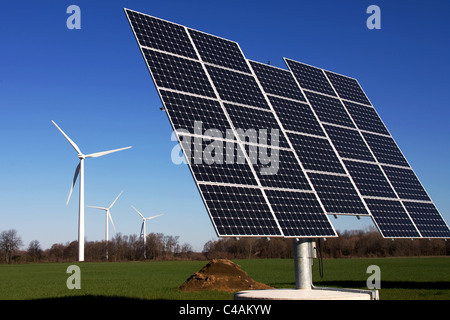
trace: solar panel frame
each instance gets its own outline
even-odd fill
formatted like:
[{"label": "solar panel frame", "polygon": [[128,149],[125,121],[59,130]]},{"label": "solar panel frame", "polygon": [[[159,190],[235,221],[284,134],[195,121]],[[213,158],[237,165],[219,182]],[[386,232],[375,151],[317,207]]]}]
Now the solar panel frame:
[{"label": "solar panel frame", "polygon": [[[367,211],[372,218],[375,224],[379,230],[381,234],[383,234],[382,229],[386,227],[382,220],[379,224],[377,220],[383,219],[383,215],[373,215],[366,201],[372,201],[373,199],[368,196],[363,196],[352,176],[348,171],[348,169],[344,164],[344,166],[353,185],[356,189],[364,204]],[[335,95],[339,99],[342,106],[343,106],[354,125],[354,126],[359,133],[362,139],[365,143],[372,155],[373,159],[376,159],[374,154],[369,145],[365,139],[363,133],[356,124],[351,115],[344,104],[345,100],[343,100],[335,89],[332,83],[328,78],[327,71],[322,69],[323,74],[325,75],[334,91]],[[388,233],[390,237],[397,237],[401,238],[405,235],[401,233],[393,234],[392,231],[386,232],[385,229],[385,234]],[[333,142],[332,144],[340,160],[343,161],[343,158],[339,155],[338,150]],[[294,61],[284,58],[287,65],[290,69],[289,61]],[[414,226],[414,222],[408,212],[407,216],[410,220]],[[319,121],[324,129],[326,124],[326,123]],[[394,190],[395,193],[397,194],[391,182],[388,181],[390,185]],[[398,202],[403,206],[403,210],[407,211],[402,202]],[[352,79],[357,83],[360,89],[359,84],[356,79]],[[382,170],[386,178],[388,178],[385,172]],[[328,138],[328,131],[325,129]],[[324,94],[319,92],[318,92],[315,94]],[[334,214],[343,214],[338,212]],[[398,194],[396,199],[399,199]],[[295,63],[300,64],[299,61]],[[421,237],[420,233],[418,237]],[[383,169],[382,166],[379,168]],[[385,199],[390,199],[388,198],[382,198]],[[379,164],[378,162],[375,163]]]},{"label": "solar panel frame", "polygon": [[[396,187],[397,181],[389,179],[389,183],[397,196],[396,200],[392,198],[392,194],[371,194],[361,193],[348,169],[347,165],[352,157],[348,158],[339,154],[335,144],[330,143],[346,174],[339,174],[322,171],[306,171],[304,166],[288,136],[292,133],[314,137],[315,133],[294,131],[284,128],[284,123],[272,103],[276,99],[299,102],[310,107],[321,128],[325,133],[325,139],[331,140],[325,127],[328,123],[320,119],[314,111],[309,100],[304,101],[293,99],[291,85],[288,91],[283,90],[282,86],[273,88],[273,83],[261,81],[257,76],[252,64],[264,69],[266,65],[246,59],[239,46],[236,42],[228,40],[157,18],[130,10],[124,9],[137,42],[161,99],[165,105],[163,98],[163,91],[168,92],[173,96],[183,94],[189,97],[190,101],[204,99],[214,105],[220,105],[235,137],[234,144],[243,154],[257,185],[250,184],[244,179],[244,183],[239,183],[235,180],[200,181],[195,177],[193,169],[189,167],[207,209],[207,200],[200,189],[205,186],[213,186],[219,188],[240,188],[244,190],[260,190],[270,213],[267,218],[276,224],[278,231],[272,228],[269,233],[275,236],[282,236],[289,237],[290,230],[299,229],[297,224],[293,229],[291,225],[281,226],[277,216],[276,205],[269,200],[268,194],[275,192],[284,192],[285,196],[291,192],[304,193],[315,197],[322,211],[331,214],[344,214],[340,212],[331,212],[324,207],[330,204],[324,202],[316,189],[317,177],[329,176],[326,182],[333,184],[333,180],[348,179],[359,197],[366,212],[362,213],[357,213],[350,210],[350,214],[362,215],[367,214],[371,216],[383,236],[386,231],[383,226],[385,217],[377,211],[374,216],[368,206],[368,202],[372,204],[377,201],[396,201],[406,213],[409,220],[416,229],[417,235],[394,233],[387,237],[448,237],[450,229],[433,203],[393,138],[392,137],[357,80],[346,76],[284,58],[286,63],[296,64],[314,72],[315,84],[305,74],[301,80],[305,82],[307,89],[299,85],[299,79],[292,74],[303,97],[316,94],[325,97],[339,100],[351,120],[354,127],[366,144],[373,157],[375,153],[366,140],[366,136],[372,136],[392,139],[391,145],[397,148],[399,153],[403,156],[405,163],[393,163],[391,158],[379,156],[373,159],[365,159],[360,162],[359,166],[370,166],[377,165],[387,179],[390,171],[409,169],[416,186],[420,185],[420,189],[422,194],[419,198],[411,196],[401,188]],[[297,172],[305,172],[305,177],[310,186],[311,190],[298,190],[302,188],[307,189],[305,183],[301,186],[287,185],[264,185],[262,179],[257,173],[258,165],[253,165],[249,156],[245,151],[247,144],[236,135],[236,129],[224,105],[229,102],[240,105],[245,108],[249,106],[254,109],[266,109],[272,113],[288,143],[277,149],[286,152],[292,152],[302,171]],[[155,78],[145,54],[151,52],[174,62],[173,65],[179,68],[188,70],[187,75],[191,75],[193,70],[200,64],[215,95],[203,87],[200,91],[190,90],[190,86],[186,85],[179,87],[165,88],[166,84],[158,76]],[[157,41],[153,44],[145,39],[144,32],[136,32],[128,13],[140,15],[163,21],[161,24],[168,24],[176,26],[170,29],[174,35],[178,35],[180,30],[184,30],[190,40],[190,44],[194,49],[196,55],[192,55],[189,45],[182,36],[175,41],[181,41],[179,47],[162,43]],[[212,37],[220,42],[233,45],[237,57],[245,59],[247,68],[241,63],[225,63],[222,57],[218,60],[210,59],[204,60],[193,38],[193,34]],[[174,115],[174,110],[166,111],[167,115],[183,150],[182,139],[186,134],[181,126],[176,127],[175,123],[182,123],[181,113],[179,109],[178,118]],[[426,220],[420,213],[416,212],[418,206],[425,207],[432,214],[435,225],[439,225],[440,231],[436,233],[429,229]],[[241,231],[230,234],[219,232],[209,209],[208,213],[219,236],[244,236],[250,234],[254,236],[253,232],[244,228],[234,228]],[[231,93],[223,94],[228,91],[240,92],[242,88],[248,88],[248,80],[253,78],[256,85],[250,80],[251,84],[245,95],[258,94],[248,99],[240,100],[240,97],[234,97]],[[220,78],[235,79],[234,89],[224,88],[225,83],[216,80]],[[327,216],[324,215],[329,226],[325,228],[330,237],[337,235]],[[208,129],[217,119],[213,116],[205,117]],[[333,127],[350,127],[350,123],[341,123]],[[289,71],[277,68],[278,73],[287,75]],[[210,70],[220,72],[220,77],[211,74]],[[264,232],[260,232],[257,236],[267,236]],[[376,175],[381,181],[383,176],[378,173]],[[139,38],[147,45],[140,45]],[[202,136],[206,141],[211,137]],[[225,124],[220,132],[228,126]],[[371,111],[365,115],[363,111]],[[220,93],[216,84],[219,83]],[[198,129],[194,124],[193,130]],[[412,212],[408,212],[407,205]],[[229,173],[222,176],[231,176]],[[420,228],[423,235],[419,233]],[[314,236],[311,233],[308,237]],[[267,89],[272,85],[272,89]],[[375,126],[371,124],[377,122]]]},{"label": "solar panel frame", "polygon": [[[211,213],[210,202],[208,206],[208,201],[202,191],[205,185],[211,185],[218,188],[240,187],[234,184],[230,184],[219,182],[204,182],[196,180],[195,170],[189,166],[189,168],[206,207],[211,220],[218,236],[284,236],[282,229],[276,219],[270,203],[268,200],[262,185],[251,163],[250,167],[258,184],[255,188],[261,192],[266,204],[269,208],[272,218],[279,230],[267,229],[259,229],[262,230],[268,230],[269,234],[264,234],[264,232],[256,234],[250,230],[235,228],[232,234],[224,233],[225,229],[218,227],[214,219],[218,217]],[[245,77],[247,79],[253,79],[253,81],[258,81],[252,72],[252,78],[248,78],[245,73],[232,71],[229,69],[203,62],[191,38],[191,41],[197,53],[198,60],[203,68],[215,93],[215,97],[220,104],[234,133],[234,137],[236,137],[238,145],[244,150],[244,145],[242,141],[240,141],[236,131],[226,110],[224,105],[227,100],[222,98],[216,87],[216,85],[209,71],[214,70],[218,71],[221,73],[233,74],[239,78]],[[248,103],[259,108],[263,107],[270,109],[269,102],[266,96],[262,95],[263,99],[260,99],[257,104]],[[160,91],[162,89],[155,80],[147,60],[147,65],[161,99],[164,104]],[[338,236],[328,219],[324,211],[323,213],[328,221],[329,231],[330,236]],[[183,148],[182,140],[183,132],[180,135],[179,131],[175,131],[177,138],[180,143],[182,150]],[[261,88],[259,82],[255,82],[258,84],[253,87],[258,94],[262,94]],[[170,117],[170,112],[166,112],[173,129],[175,129],[174,123]],[[145,60],[144,48],[138,43]],[[243,105],[246,105],[247,101],[244,101]],[[250,161],[248,158],[245,159],[250,163]],[[178,90],[170,89],[174,92]],[[248,85],[246,82],[243,87]],[[246,189],[242,189],[245,190],[249,189],[248,185]],[[184,90],[180,93],[186,93]],[[188,29],[185,27],[186,33]],[[249,156],[244,153],[247,158]],[[138,40],[136,35],[135,33],[136,40]],[[300,235],[296,237],[302,237]]]},{"label": "solar panel frame", "polygon": [[[251,232],[245,232],[242,234],[224,234],[219,230],[224,230],[217,227],[215,223],[214,216],[211,211],[200,187],[203,184],[196,179],[195,172],[189,164],[189,169],[195,182],[198,190],[202,198],[204,204],[207,209],[208,214],[216,232],[218,236],[246,236],[251,234]],[[125,13],[129,21],[131,27],[134,34],[142,55],[146,61],[147,67],[154,82],[158,93],[164,105],[163,97],[161,95],[160,90],[165,88],[159,86],[154,76],[151,68],[145,56],[145,49],[139,42],[132,24],[129,18],[128,13],[132,10],[124,9]],[[214,98],[220,103],[223,109],[223,105],[218,94],[215,90],[214,84],[208,74],[204,63],[198,59],[203,68],[208,79],[212,87],[215,92]],[[170,117],[170,113],[166,112],[170,123],[174,131],[182,149],[185,147],[182,143],[181,135],[175,129],[174,123]],[[270,234],[259,234],[259,236],[282,236],[282,232],[279,230],[279,232],[273,232],[273,230],[270,230]],[[273,218],[279,229],[278,221],[273,217],[273,212],[271,212]],[[257,180],[256,174],[253,168],[250,164],[250,167]],[[242,143],[238,142],[242,150],[244,150]],[[154,17],[149,16],[150,18],[162,20],[162,19]],[[232,122],[228,119],[231,129],[232,127]],[[261,185],[259,185],[261,192],[263,192]],[[187,33],[187,28],[183,26],[186,31]],[[224,114],[228,117],[225,110]],[[199,58],[198,52],[196,57]],[[205,96],[206,99],[211,97]],[[247,159],[248,164],[250,159]],[[220,186],[220,183],[215,185]],[[267,198],[265,198],[266,202],[267,204]],[[182,91],[181,93],[187,93]],[[193,44],[192,38],[191,43]],[[146,14],[138,13],[144,15]],[[193,45],[195,50],[195,46]]]},{"label": "solar panel frame", "polygon": [[[404,155],[390,133],[388,136],[382,134],[369,132],[365,132],[358,127],[355,121],[355,124],[373,155],[376,159],[385,176],[396,194],[398,199],[400,199],[400,203],[416,230],[418,235],[414,234],[414,237],[423,237],[416,223],[414,215],[409,212],[402,197],[402,189],[396,186],[396,181],[393,181],[389,175],[388,170],[404,170],[405,167],[393,165],[383,165],[379,160],[367,139],[368,135],[376,136],[382,139],[385,138],[389,138],[391,143],[392,148],[398,155],[396,156],[397,160],[404,161],[402,164],[407,166],[409,170],[409,179],[414,182],[417,188],[416,190],[421,193],[421,200],[417,201],[418,202],[428,198],[431,204],[432,203],[431,199]],[[372,104],[365,93],[357,80],[349,77],[340,75],[342,77],[351,79],[364,94],[364,99],[367,99],[368,105],[372,106]],[[445,221],[435,205],[433,205],[438,214],[439,215],[435,215],[435,219],[440,221],[440,226],[444,225],[448,227]],[[375,223],[381,232],[381,224],[376,223],[378,218],[377,215],[372,214]],[[397,237],[401,238],[406,236],[403,234],[399,234],[388,236],[393,238]],[[341,100],[343,105],[347,108],[345,105],[345,99],[342,98],[336,90],[337,95]],[[374,108],[373,109],[382,124],[385,125]],[[358,102],[354,99],[353,103],[366,105],[364,103]],[[336,73],[325,70],[324,71],[327,75],[331,73],[336,74]],[[371,201],[371,199],[364,199],[364,201]],[[391,200],[387,198],[383,198],[383,200]],[[330,83],[334,87],[330,79]],[[349,111],[349,115],[353,118]],[[374,210],[368,210],[371,212]]]}]

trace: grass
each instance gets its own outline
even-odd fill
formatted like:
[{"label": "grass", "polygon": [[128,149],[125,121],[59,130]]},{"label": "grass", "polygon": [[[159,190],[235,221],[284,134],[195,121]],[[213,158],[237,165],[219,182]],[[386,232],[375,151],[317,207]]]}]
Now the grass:
[{"label": "grass", "polygon": [[[0,299],[19,300],[65,298],[110,298],[187,300],[222,300],[233,299],[233,294],[214,291],[194,293],[183,292],[177,289],[188,277],[205,265],[208,261],[152,261],[148,262],[96,263],[54,263],[11,265],[0,265]],[[379,265],[381,272],[380,300],[450,300],[450,257],[422,258],[343,259],[327,259],[323,260],[324,272],[323,279],[319,276],[318,261],[314,259],[313,272],[313,281],[316,286],[329,287],[360,288],[366,289],[366,281],[369,275],[365,272],[369,265]],[[277,288],[295,288],[293,262],[289,259],[262,259],[260,260],[233,260],[238,264],[255,280]],[[70,264],[78,264],[81,269],[81,290],[69,290],[66,286],[66,280],[70,275],[65,272]]]}]

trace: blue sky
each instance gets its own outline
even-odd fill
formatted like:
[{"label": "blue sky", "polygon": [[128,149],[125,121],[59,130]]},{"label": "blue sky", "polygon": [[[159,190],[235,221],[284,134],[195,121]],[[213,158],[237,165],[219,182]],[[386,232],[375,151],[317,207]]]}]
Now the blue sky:
[{"label": "blue sky", "polygon": [[[161,103],[123,11],[125,7],[184,25],[238,42],[247,58],[285,68],[283,56],[357,78],[446,221],[450,222],[450,144],[450,115],[448,97],[450,90],[450,27],[448,23],[449,1],[365,1],[361,0],[327,1],[193,1],[75,1],[19,1],[3,4],[0,15],[0,231],[13,228],[18,231],[26,247],[31,240],[39,240],[43,248],[77,239],[78,183],[69,205],[65,205],[74,171],[78,161],[74,150],[52,124],[52,119],[76,142],[85,154],[132,145],[132,149],[86,161],[85,193],[86,205],[108,206],[123,189],[123,194],[111,211],[118,233],[137,234],[140,230],[140,217],[131,209],[132,204],[146,216],[164,214],[148,224],[147,230],[180,237],[180,243],[188,242],[197,250],[202,250],[204,242],[217,238],[187,165],[173,165],[170,155],[175,142],[171,140],[171,128],[165,114],[159,110]],[[86,208],[86,239],[104,240],[104,212]],[[372,224],[371,220],[352,217],[330,218],[337,230],[361,228]],[[381,30],[369,30],[366,26],[367,6],[377,4],[381,10]],[[66,8],[73,3],[81,8],[81,30],[68,30]]]}]

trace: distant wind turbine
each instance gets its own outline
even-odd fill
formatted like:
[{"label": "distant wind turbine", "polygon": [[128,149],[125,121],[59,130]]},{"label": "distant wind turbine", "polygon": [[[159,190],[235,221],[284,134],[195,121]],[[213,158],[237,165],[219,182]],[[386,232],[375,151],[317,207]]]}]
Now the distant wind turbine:
[{"label": "distant wind turbine", "polygon": [[58,125],[52,120],[52,122],[57,128],[64,136],[72,146],[78,154],[78,158],[80,159],[80,162],[76,169],[69,194],[66,204],[68,204],[73,190],[74,185],[79,175],[80,176],[79,185],[79,213],[78,236],[78,243],[79,247],[78,254],[78,261],[84,261],[84,158],[94,158],[102,156],[111,153],[131,148],[131,146],[123,148],[84,155],[80,150],[78,146],[68,137]]},{"label": "distant wind turbine", "polygon": [[142,218],[143,220],[141,228],[141,236],[143,236],[143,243],[144,259],[146,259],[146,220],[150,220],[163,215],[163,214],[158,215],[146,218],[133,206],[131,206]]},{"label": "distant wind turbine", "polygon": [[109,219],[114,229],[114,232],[116,232],[115,226],[110,213],[110,210],[120,196],[123,192],[122,190],[119,195],[116,198],[111,204],[108,208],[95,206],[89,206],[87,207],[94,208],[107,211],[106,212],[106,222],[105,233],[106,253],[106,260],[108,260],[108,243],[109,239],[108,230],[108,224],[109,226],[108,219]]}]

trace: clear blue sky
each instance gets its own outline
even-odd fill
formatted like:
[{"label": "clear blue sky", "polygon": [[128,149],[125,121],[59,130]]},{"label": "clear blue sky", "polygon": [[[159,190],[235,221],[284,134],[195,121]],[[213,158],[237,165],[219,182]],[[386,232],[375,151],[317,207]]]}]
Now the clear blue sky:
[{"label": "clear blue sky", "polygon": [[[65,205],[74,171],[78,161],[74,150],[52,124],[52,119],[76,142],[85,154],[132,145],[132,149],[86,161],[85,196],[87,205],[108,206],[122,189],[123,194],[111,211],[118,232],[126,235],[140,233],[140,217],[131,209],[132,204],[145,215],[165,214],[147,224],[148,231],[180,236],[180,243],[188,242],[197,250],[202,250],[204,242],[217,238],[187,165],[174,165],[169,155],[176,142],[171,141],[171,128],[165,114],[159,110],[161,103],[123,11],[125,7],[184,25],[238,42],[247,58],[285,68],[282,56],[357,78],[447,222],[450,222],[450,124],[449,98],[450,86],[450,29],[448,16],[450,5],[449,1],[371,1],[357,0],[331,1],[218,1],[188,0],[172,1],[74,1],[19,1],[3,3],[0,13],[0,231],[16,228],[27,247],[31,240],[39,240],[43,248],[77,239],[78,183],[69,205]],[[86,208],[86,238],[91,241],[104,239],[104,212]],[[341,217],[330,219],[338,230],[361,228],[372,224],[371,220]],[[375,3],[381,8],[381,30],[370,30],[366,27],[367,7]],[[81,8],[81,30],[68,30],[66,8],[73,3]]]}]

